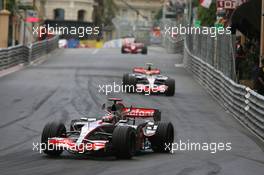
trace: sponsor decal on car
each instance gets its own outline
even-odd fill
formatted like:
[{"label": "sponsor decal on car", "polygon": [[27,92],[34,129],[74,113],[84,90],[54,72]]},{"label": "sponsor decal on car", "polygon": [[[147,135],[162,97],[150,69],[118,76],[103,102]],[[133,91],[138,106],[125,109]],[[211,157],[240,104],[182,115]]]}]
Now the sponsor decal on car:
[{"label": "sponsor decal on car", "polygon": [[125,108],[124,111],[129,113],[126,114],[129,116],[144,117],[152,117],[154,114],[155,110],[153,109],[143,109],[137,108],[135,109],[131,108],[133,109],[127,108]]}]

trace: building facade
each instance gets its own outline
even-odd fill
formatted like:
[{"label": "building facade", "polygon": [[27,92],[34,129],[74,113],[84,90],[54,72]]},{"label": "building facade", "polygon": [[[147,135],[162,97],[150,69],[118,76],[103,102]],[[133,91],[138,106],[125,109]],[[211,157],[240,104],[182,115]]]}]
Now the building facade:
[{"label": "building facade", "polygon": [[44,19],[55,20],[69,20],[78,21],[93,22],[93,13],[95,4],[94,0],[43,0],[37,0],[37,7]]},{"label": "building facade", "polygon": [[117,17],[120,18],[130,21],[146,21],[151,22],[153,21],[155,16],[158,12],[162,6],[163,2],[162,0],[115,0],[115,4],[117,5],[118,9]]}]

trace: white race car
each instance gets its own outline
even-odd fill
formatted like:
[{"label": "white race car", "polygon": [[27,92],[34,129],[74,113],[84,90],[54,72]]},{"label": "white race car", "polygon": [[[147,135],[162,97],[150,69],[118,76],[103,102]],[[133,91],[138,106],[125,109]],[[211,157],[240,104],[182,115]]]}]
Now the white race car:
[{"label": "white race car", "polygon": [[127,73],[123,75],[123,86],[125,91],[129,93],[140,92],[144,93],[148,93],[148,95],[151,93],[162,93],[166,95],[167,96],[173,96],[175,92],[175,80],[168,77],[160,74],[160,70],[155,68],[155,69],[152,68],[153,64],[149,63],[147,63],[147,68],[140,67],[136,67],[133,69],[133,73]]}]

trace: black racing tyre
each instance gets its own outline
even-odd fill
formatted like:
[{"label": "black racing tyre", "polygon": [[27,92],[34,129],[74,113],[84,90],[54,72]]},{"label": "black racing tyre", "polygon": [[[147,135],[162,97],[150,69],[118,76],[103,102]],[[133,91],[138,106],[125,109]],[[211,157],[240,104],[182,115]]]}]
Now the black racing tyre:
[{"label": "black racing tyre", "polygon": [[148,51],[147,46],[144,46],[142,49],[142,54],[147,54]]},{"label": "black racing tyre", "polygon": [[124,54],[128,52],[125,51],[125,47],[123,45],[121,48],[121,53]]},{"label": "black racing tyre", "polygon": [[[66,129],[64,124],[59,122],[52,122],[47,124],[46,124],[44,128],[42,133],[41,142],[43,147],[42,148],[44,153],[51,156],[59,156],[63,151],[63,149],[56,149],[55,147],[53,150],[51,146],[49,150],[48,147],[48,139],[54,137],[65,137],[66,135]],[[44,145],[45,143],[45,147]]]},{"label": "black racing tyre", "polygon": [[128,91],[129,93],[133,93],[136,92],[136,88],[137,80],[135,76],[129,76],[129,81],[130,89],[128,86]]},{"label": "black racing tyre", "polygon": [[127,73],[123,75],[123,85],[127,85],[129,82],[129,73]]},{"label": "black racing tyre", "polygon": [[159,122],[161,119],[161,112],[159,110],[155,109],[154,113],[153,118],[155,122]]},{"label": "black racing tyre", "polygon": [[125,90],[125,92],[130,93],[134,93],[136,90],[136,85],[137,81],[136,77],[132,76],[131,75],[127,73],[128,74],[124,74],[123,77],[123,90]]},{"label": "black racing tyre", "polygon": [[173,96],[175,93],[175,80],[173,79],[168,78],[165,82],[165,85],[169,87],[168,88],[165,92],[165,95],[168,96]]},{"label": "black racing tyre", "polygon": [[172,123],[168,122],[170,123],[165,122],[161,122],[157,124],[159,125],[158,126],[155,135],[150,139],[152,148],[154,152],[168,152],[171,150],[166,147],[170,144],[171,145],[173,143],[174,139],[174,128],[172,124]]},{"label": "black racing tyre", "polygon": [[113,149],[115,150],[115,154],[117,158],[124,159],[129,159],[133,156],[134,156],[136,149],[136,132],[134,128],[127,126],[117,126],[114,130],[112,137],[112,139]]}]

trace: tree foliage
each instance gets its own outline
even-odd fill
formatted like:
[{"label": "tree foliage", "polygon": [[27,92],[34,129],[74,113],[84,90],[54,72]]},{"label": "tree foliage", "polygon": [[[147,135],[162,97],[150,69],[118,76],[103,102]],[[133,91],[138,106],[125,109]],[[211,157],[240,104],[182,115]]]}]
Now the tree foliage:
[{"label": "tree foliage", "polygon": [[7,10],[11,12],[12,13],[13,13],[16,5],[16,0],[7,0],[6,2],[6,6]]},{"label": "tree foliage", "polygon": [[[199,5],[199,4],[198,2],[198,7],[197,12],[198,20],[202,21],[201,22],[201,25],[204,26],[214,26],[214,24],[216,20],[216,3],[213,2],[208,10],[208,8],[205,8]],[[196,0],[198,1],[200,0]]]},{"label": "tree foliage", "polygon": [[95,20],[97,24],[102,24],[106,26],[111,26],[112,24],[112,20],[116,15],[116,13],[118,9],[114,1],[115,0],[97,0],[97,2],[99,5],[97,9],[97,11],[95,15]]},{"label": "tree foliage", "polygon": [[114,1],[115,0],[104,0],[104,13],[103,20],[104,24],[112,24],[112,20],[115,16],[116,15],[117,7]]},{"label": "tree foliage", "polygon": [[162,18],[163,12],[163,8],[160,8],[158,12],[156,14],[154,18],[156,20],[160,20]]}]

